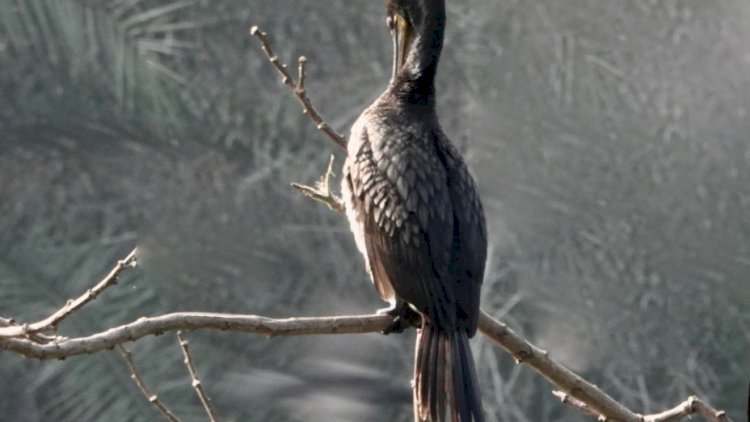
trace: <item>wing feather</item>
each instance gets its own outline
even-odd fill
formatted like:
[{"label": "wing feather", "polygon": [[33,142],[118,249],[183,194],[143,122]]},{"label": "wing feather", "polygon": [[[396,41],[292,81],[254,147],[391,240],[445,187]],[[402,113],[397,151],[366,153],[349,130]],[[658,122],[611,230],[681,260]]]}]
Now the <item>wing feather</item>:
[{"label": "wing feather", "polygon": [[394,294],[410,303],[445,329],[455,328],[458,323],[472,334],[476,327],[480,286],[484,269],[486,238],[483,215],[474,183],[458,153],[441,133],[425,133],[418,130],[390,133],[388,124],[363,126],[355,124],[350,139],[343,190],[350,222],[359,248],[365,257],[374,284],[383,299],[390,300]]}]

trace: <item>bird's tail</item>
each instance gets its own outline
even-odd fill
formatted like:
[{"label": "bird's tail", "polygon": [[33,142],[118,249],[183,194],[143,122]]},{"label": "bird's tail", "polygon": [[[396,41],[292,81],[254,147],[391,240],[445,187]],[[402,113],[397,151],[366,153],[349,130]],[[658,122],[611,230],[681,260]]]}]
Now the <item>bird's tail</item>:
[{"label": "bird's tail", "polygon": [[416,421],[441,422],[446,420],[446,409],[449,408],[451,422],[483,422],[484,418],[475,367],[466,332],[462,330],[446,332],[425,321],[418,335],[416,349],[414,383],[414,412]]}]

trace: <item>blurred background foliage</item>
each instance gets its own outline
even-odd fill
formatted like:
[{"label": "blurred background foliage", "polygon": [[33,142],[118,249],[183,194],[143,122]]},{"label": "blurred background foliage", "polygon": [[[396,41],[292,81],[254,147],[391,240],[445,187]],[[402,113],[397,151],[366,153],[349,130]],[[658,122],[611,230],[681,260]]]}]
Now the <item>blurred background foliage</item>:
[{"label": "blurred background foliage", "polygon": [[[292,193],[289,182],[315,182],[336,150],[306,121],[247,31],[252,23],[268,31],[282,60],[293,64],[302,53],[309,58],[309,94],[332,125],[342,133],[388,81],[391,55],[381,1],[131,0],[0,0],[0,315],[28,322],[46,315],[99,279],[119,257],[138,244],[142,263],[118,285],[60,327],[65,335],[90,333],[143,316],[183,310],[237,312],[279,316],[367,313],[382,306],[366,277],[343,218]],[[656,411],[697,393],[740,420],[747,386],[750,326],[750,3],[743,0],[527,1],[449,0],[449,26],[439,81],[441,114],[446,131],[465,153],[482,189],[490,227],[491,247],[483,306],[638,412]],[[409,386],[413,333],[396,336],[373,335],[272,339],[237,334],[200,332],[188,335],[206,387],[224,419],[248,421],[407,421],[411,418]],[[116,351],[57,362],[34,362],[4,353],[0,362],[0,415],[12,421],[153,420],[158,417],[136,389]],[[586,418],[558,403],[547,383],[480,337],[474,341],[488,419],[511,421],[572,421]],[[172,334],[128,344],[148,382],[185,421],[206,419],[191,388]]]}]

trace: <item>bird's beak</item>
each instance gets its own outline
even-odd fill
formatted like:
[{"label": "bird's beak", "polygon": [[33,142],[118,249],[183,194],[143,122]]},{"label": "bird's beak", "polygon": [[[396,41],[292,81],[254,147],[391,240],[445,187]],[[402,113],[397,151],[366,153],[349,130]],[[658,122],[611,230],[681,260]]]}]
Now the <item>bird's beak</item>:
[{"label": "bird's beak", "polygon": [[406,59],[407,50],[412,34],[411,27],[406,19],[399,14],[393,15],[394,23],[392,29],[392,33],[394,48],[393,72],[392,77],[395,80],[397,74],[404,64]]}]

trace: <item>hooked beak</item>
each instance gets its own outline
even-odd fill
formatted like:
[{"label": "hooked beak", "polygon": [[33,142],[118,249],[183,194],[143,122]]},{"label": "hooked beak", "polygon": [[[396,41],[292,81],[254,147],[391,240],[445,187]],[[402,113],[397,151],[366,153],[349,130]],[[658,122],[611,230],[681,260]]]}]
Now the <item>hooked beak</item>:
[{"label": "hooked beak", "polygon": [[394,52],[392,80],[395,80],[398,73],[405,63],[408,45],[411,39],[412,33],[409,23],[398,13],[392,17],[393,21],[392,32]]}]

